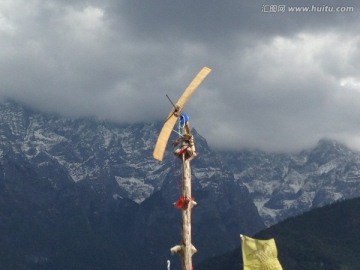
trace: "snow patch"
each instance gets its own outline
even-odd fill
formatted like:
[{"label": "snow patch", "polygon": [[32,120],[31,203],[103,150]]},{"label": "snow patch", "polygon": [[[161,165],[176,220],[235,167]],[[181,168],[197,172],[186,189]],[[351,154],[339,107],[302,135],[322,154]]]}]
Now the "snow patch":
[{"label": "snow patch", "polygon": [[269,200],[268,198],[255,198],[254,201],[254,203],[257,208],[259,215],[264,218],[265,217],[266,217],[265,221],[265,225],[268,226],[272,223],[273,220],[277,220],[276,219],[281,211],[282,210],[276,210],[268,208],[264,206]]},{"label": "snow patch", "polygon": [[143,201],[153,193],[154,189],[154,187],[148,184],[144,183],[144,180],[133,177],[123,177],[115,176],[115,178],[118,184],[121,189],[126,191],[129,195],[129,198],[133,200],[138,203],[140,203]]},{"label": "snow patch", "polygon": [[329,162],[324,164],[319,167],[317,173],[320,175],[325,174],[336,168],[338,164],[337,164],[336,160],[333,160]]},{"label": "snow patch", "polygon": [[124,198],[118,194],[113,194],[113,199],[116,200],[120,200]]},{"label": "snow patch", "polygon": [[307,177],[307,175],[300,174],[300,173],[295,170],[291,170],[291,172],[284,178],[285,182],[288,183],[288,187],[292,189],[293,193],[296,193],[304,187],[305,181]]}]

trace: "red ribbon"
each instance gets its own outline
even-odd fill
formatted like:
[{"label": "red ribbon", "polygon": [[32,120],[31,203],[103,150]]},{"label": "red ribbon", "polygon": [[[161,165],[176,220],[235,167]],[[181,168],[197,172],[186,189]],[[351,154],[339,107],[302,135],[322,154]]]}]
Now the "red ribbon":
[{"label": "red ribbon", "polygon": [[[190,199],[186,198],[186,197],[182,195],[182,197],[181,195],[175,204],[174,202],[174,206],[179,209],[183,209],[187,208],[188,205],[190,201]],[[192,197],[191,200],[193,200],[194,202],[194,200]]]},{"label": "red ribbon", "polygon": [[188,202],[188,201],[185,196],[180,196],[180,197],[176,203],[175,202],[175,207],[179,209],[182,209],[187,206]]}]

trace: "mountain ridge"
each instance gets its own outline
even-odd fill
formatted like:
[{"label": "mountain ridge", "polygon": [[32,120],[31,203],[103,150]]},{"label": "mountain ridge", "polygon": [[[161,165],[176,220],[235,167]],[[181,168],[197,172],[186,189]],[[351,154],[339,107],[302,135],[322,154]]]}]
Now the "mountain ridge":
[{"label": "mountain ridge", "polygon": [[[140,203],[154,192],[160,190],[165,177],[175,165],[170,149],[167,150],[164,162],[157,162],[151,158],[152,149],[160,128],[161,123],[142,124],[118,124],[89,118],[79,119],[69,119],[48,113],[44,114],[27,108],[14,102],[7,102],[0,106],[1,135],[7,147],[0,147],[0,151],[9,151],[9,148],[23,155],[35,164],[43,164],[44,160],[48,160],[65,170],[75,182],[87,179],[93,183],[93,187],[116,196],[128,198]],[[267,226],[312,208],[344,198],[360,196],[360,188],[354,187],[360,180],[360,154],[331,139],[321,139],[314,148],[291,154],[283,153],[269,153],[258,150],[245,150],[237,152],[216,152],[210,149],[205,139],[197,131],[193,130],[199,154],[193,163],[193,173],[204,186],[212,183],[207,179],[212,175],[216,175],[216,171],[229,171],[240,186],[245,185],[248,189],[259,212]],[[198,168],[197,164],[206,163]]]},{"label": "mountain ridge", "polygon": [[288,217],[299,214],[304,211],[330,203],[340,199],[350,198],[360,196],[360,191],[356,184],[360,182],[360,152],[351,150],[342,144],[330,139],[321,139],[315,148],[302,151],[296,154],[275,154],[256,151],[257,152],[248,151],[236,153],[227,153],[224,157],[225,162],[234,174],[237,181],[244,183],[248,188],[254,199],[260,214],[264,219],[268,226]]},{"label": "mountain ridge", "polygon": [[[74,181],[90,180],[95,188],[102,192],[108,192],[112,196],[120,196],[140,203],[154,192],[160,190],[166,176],[175,165],[170,149],[166,151],[165,162],[158,162],[152,159],[152,149],[160,128],[160,123],[142,124],[119,124],[87,118],[81,119],[70,119],[50,114],[43,114],[27,108],[14,102],[7,102],[0,106],[1,135],[3,139],[0,151],[14,151],[22,155],[36,165],[48,160],[67,172]],[[199,154],[193,163],[193,173],[204,186],[212,183],[207,179],[224,171],[233,174],[237,183],[241,186],[245,185],[249,191],[258,210],[267,225],[269,225],[312,208],[344,198],[360,196],[360,188],[355,187],[360,181],[360,153],[350,149],[332,139],[321,139],[315,147],[294,154],[280,153],[269,153],[258,150],[245,150],[237,152],[216,152],[210,149],[205,139],[197,131],[193,130]]]},{"label": "mountain ridge", "polygon": [[[9,221],[3,224],[4,235],[9,235],[9,239],[18,238],[18,241],[33,242],[36,248],[29,245],[9,247],[0,241],[0,251],[13,259],[3,268],[12,269],[64,269],[64,258],[70,257],[69,266],[81,265],[75,269],[99,269],[100,265],[107,269],[112,268],[123,260],[124,269],[141,269],[150,266],[157,270],[169,257],[169,249],[180,241],[180,212],[172,206],[180,194],[179,185],[181,178],[180,162],[167,151],[167,161],[160,163],[152,159],[152,142],[156,139],[157,131],[154,124],[117,125],[85,119],[72,120],[30,111],[16,104],[8,104],[0,108],[0,135],[2,139],[0,146],[0,173],[4,172],[0,182],[4,184],[2,207],[4,211],[1,216]],[[263,228],[263,224],[245,186],[236,184],[232,173],[224,169],[216,159],[211,158],[213,151],[203,148],[202,155],[193,162],[193,194],[199,205],[194,209],[193,230],[196,234],[193,242],[200,250],[195,259],[200,260],[236,246],[236,241],[232,236],[240,229],[253,233]],[[8,232],[15,226],[24,231],[18,237]],[[222,239],[221,243],[210,245],[206,244],[209,237]],[[42,215],[41,224],[30,219]],[[116,250],[120,254],[116,260],[110,261]],[[9,216],[6,206],[14,208],[14,213]],[[207,145],[199,140],[198,150]],[[56,248],[45,249],[57,241]],[[247,216],[247,220],[241,220],[240,216]],[[76,242],[71,248],[71,238]],[[136,259],[137,254],[141,254],[141,259]],[[36,227],[43,228],[43,233]],[[19,266],[10,265],[17,262]]]},{"label": "mountain ridge", "polygon": [[[33,229],[19,224],[32,224],[45,227],[48,232],[44,235],[37,231],[34,235],[52,243],[48,236],[54,233],[65,247],[71,244],[71,239],[66,238],[57,223],[63,224],[66,230],[85,231],[78,236],[78,247],[84,248],[80,241],[97,251],[96,243],[108,250],[108,254],[102,253],[98,262],[96,256],[86,263],[73,256],[73,264],[80,263],[87,270],[91,263],[111,267],[119,261],[108,262],[115,250],[119,251],[127,269],[142,269],[152,264],[155,270],[163,265],[169,257],[169,248],[180,241],[180,213],[171,206],[179,197],[181,178],[180,161],[174,157],[169,147],[166,152],[164,162],[157,162],[152,157],[153,148],[161,123],[119,124],[87,118],[81,119],[70,119],[51,114],[44,114],[14,103],[0,104],[0,185],[4,186],[3,216],[8,220],[3,231],[11,230],[11,226],[18,226],[25,232],[32,234]],[[196,262],[237,247],[239,232],[250,235],[282,220],[339,200],[359,196],[360,166],[360,154],[330,140],[323,140],[315,147],[296,154],[284,154],[268,153],[257,150],[246,150],[238,152],[216,152],[209,147],[205,139],[193,129],[198,155],[192,162],[192,173],[193,195],[198,204],[194,211],[193,222],[194,244],[200,251],[193,257]],[[23,249],[17,245],[14,249],[14,254],[23,254],[17,261],[25,263],[23,268],[44,265],[50,269],[69,254],[61,248],[48,253],[42,249],[34,255],[31,248]],[[38,212],[48,216],[50,223],[38,224],[29,218],[38,216]],[[17,205],[15,213],[11,217],[6,209],[6,205]],[[78,250],[73,252],[86,259],[91,252],[85,248],[85,255]],[[139,243],[142,243],[142,260],[136,259]],[[24,221],[21,216],[25,208],[31,214],[24,217],[29,219]],[[67,219],[75,219],[77,227]],[[48,204],[53,205],[53,209],[48,210]],[[127,248],[123,247],[123,243],[128,243]],[[3,252],[7,252],[3,245]]]}]

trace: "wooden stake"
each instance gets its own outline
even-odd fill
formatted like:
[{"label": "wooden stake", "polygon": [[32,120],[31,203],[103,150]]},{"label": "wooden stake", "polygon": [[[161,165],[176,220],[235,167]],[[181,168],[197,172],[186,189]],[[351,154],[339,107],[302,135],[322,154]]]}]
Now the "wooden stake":
[{"label": "wooden stake", "polygon": [[[173,253],[177,253],[180,255],[182,267],[182,270],[192,270],[192,255],[197,252],[196,248],[192,245],[191,234],[191,212],[193,207],[197,203],[192,199],[191,188],[191,171],[190,162],[196,155],[189,146],[189,141],[182,140],[182,149],[189,148],[189,151],[182,152],[181,156],[182,162],[182,197],[186,199],[181,210],[182,214],[181,244],[173,247],[169,250]],[[193,144],[193,140],[191,140],[191,144]]]},{"label": "wooden stake", "polygon": [[[182,198],[185,202],[182,207],[182,237],[181,244],[170,249],[172,253],[179,253],[181,257],[183,270],[192,270],[192,264],[191,257],[197,250],[191,243],[191,209],[196,203],[191,196],[191,175],[190,162],[196,155],[194,141],[187,123],[183,129],[182,135],[180,134],[182,142],[181,148],[175,151],[175,155],[182,158],[182,170],[183,174],[182,185]],[[211,71],[211,69],[207,67],[203,67],[190,83],[175,104],[172,102],[168,95],[166,95],[174,108],[167,117],[158,137],[153,153],[153,157],[157,160],[162,161],[163,159],[167,143],[175,125],[182,113],[184,107],[190,97],[195,91]]]}]

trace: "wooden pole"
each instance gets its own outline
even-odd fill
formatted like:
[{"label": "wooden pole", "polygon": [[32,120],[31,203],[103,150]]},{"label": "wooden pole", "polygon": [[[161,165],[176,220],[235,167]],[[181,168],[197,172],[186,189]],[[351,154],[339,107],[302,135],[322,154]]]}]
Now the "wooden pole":
[{"label": "wooden pole", "polygon": [[[183,136],[181,148],[175,151],[175,155],[178,155],[182,160],[182,194],[181,198],[183,201],[181,205],[182,219],[181,244],[171,248],[171,253],[177,253],[180,255],[182,267],[182,270],[192,270],[192,255],[197,252],[196,248],[192,245],[191,234],[191,212],[196,203],[192,198],[191,189],[191,171],[190,162],[196,155],[194,143],[192,135],[186,132],[187,136]],[[189,128],[187,125],[187,132],[189,132]]]},{"label": "wooden pole", "polygon": [[185,154],[182,155],[183,171],[183,195],[189,202],[186,208],[182,210],[182,241],[184,249],[183,262],[183,270],[192,270],[192,256],[195,251],[191,241],[191,212],[192,208],[191,185],[191,173],[190,160],[185,158]]}]

